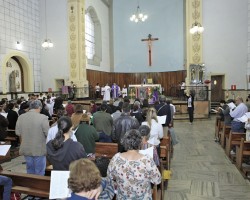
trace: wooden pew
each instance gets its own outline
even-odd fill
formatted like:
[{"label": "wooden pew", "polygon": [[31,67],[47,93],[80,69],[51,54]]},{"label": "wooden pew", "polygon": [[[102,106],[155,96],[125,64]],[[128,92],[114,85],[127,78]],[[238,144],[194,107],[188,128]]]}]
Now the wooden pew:
[{"label": "wooden pew", "polygon": [[230,152],[233,146],[240,145],[241,138],[244,138],[244,140],[246,136],[245,135],[247,134],[243,133],[239,133],[230,131],[232,132],[229,133],[229,137],[227,138],[226,139],[226,151],[225,149],[226,155],[230,158],[232,158],[230,154]]},{"label": "wooden pew", "polygon": [[220,142],[222,147],[225,148],[225,138],[227,138],[231,130],[231,126],[225,125],[224,123],[221,135]]},{"label": "wooden pew", "polygon": [[116,143],[108,143],[96,142],[96,151],[95,156],[98,157],[102,156],[106,157],[110,159],[118,152],[118,144]]},{"label": "wooden pew", "polygon": [[248,173],[250,172],[250,167],[243,167],[242,165],[244,157],[248,157],[249,159],[250,155],[250,141],[245,141],[244,138],[241,138],[240,145],[236,147],[236,166],[243,176],[246,178]]},{"label": "wooden pew", "polygon": [[31,174],[20,173],[7,171],[1,171],[0,174],[4,176],[6,176],[12,179],[13,184],[12,188],[12,192],[16,192],[29,195],[38,197],[49,198],[50,184],[50,177],[46,176],[35,175]]}]

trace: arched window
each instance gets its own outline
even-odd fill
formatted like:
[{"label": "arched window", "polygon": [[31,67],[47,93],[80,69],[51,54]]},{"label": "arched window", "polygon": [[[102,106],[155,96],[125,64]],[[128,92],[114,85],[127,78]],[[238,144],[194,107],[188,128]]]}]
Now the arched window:
[{"label": "arched window", "polygon": [[101,29],[101,25],[96,13],[95,9],[91,6],[86,10],[85,19],[85,38],[86,54],[88,62],[88,64],[94,65],[96,66],[100,66],[100,63],[102,59],[102,42]]},{"label": "arched window", "polygon": [[88,59],[93,59],[95,52],[95,40],[94,27],[94,23],[90,15],[90,13],[86,13],[88,14],[85,14],[85,39],[86,51],[86,55]]}]

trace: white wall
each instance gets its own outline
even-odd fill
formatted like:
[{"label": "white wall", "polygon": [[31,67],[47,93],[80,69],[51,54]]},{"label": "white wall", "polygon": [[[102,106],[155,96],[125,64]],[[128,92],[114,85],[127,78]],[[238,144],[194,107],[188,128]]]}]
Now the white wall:
[{"label": "white wall", "polygon": [[247,59],[247,54],[248,40],[247,36],[248,20],[248,0],[203,0],[203,25],[205,29],[203,36],[203,55],[204,61],[206,68],[207,73],[218,74],[225,74],[225,89],[230,89],[232,85],[236,85],[238,89],[246,89],[246,81]]},{"label": "white wall", "polygon": [[[16,50],[16,43],[17,41],[21,42],[22,46],[21,52],[27,56],[31,62],[33,66],[34,80],[34,86],[35,91],[40,91],[40,76],[41,72],[40,65],[40,35],[39,12],[39,4],[38,0],[33,0],[31,1],[27,0],[0,0],[0,64],[5,55],[14,50]],[[2,67],[6,66],[0,66],[0,84],[2,81]],[[0,85],[0,93],[3,89],[1,83]]]},{"label": "white wall", "polygon": [[102,36],[102,60],[100,64],[100,66],[96,66],[87,64],[87,69],[89,69],[101,71],[105,71],[110,72],[110,46],[109,23],[109,7],[108,7],[100,0],[85,0],[85,9],[87,10],[89,6],[92,6],[95,10],[99,20],[100,20]]},{"label": "white wall", "polygon": [[[69,70],[68,51],[68,32],[67,23],[68,25],[67,16],[67,0],[47,0],[47,11],[46,9],[47,17],[47,37],[54,43],[54,47],[48,50],[41,49],[41,67],[42,91],[47,91],[49,87],[55,90],[55,79],[68,79]],[[40,0],[40,16],[41,14],[40,21],[41,26],[40,39],[40,46],[46,37],[45,14],[45,0]]]}]

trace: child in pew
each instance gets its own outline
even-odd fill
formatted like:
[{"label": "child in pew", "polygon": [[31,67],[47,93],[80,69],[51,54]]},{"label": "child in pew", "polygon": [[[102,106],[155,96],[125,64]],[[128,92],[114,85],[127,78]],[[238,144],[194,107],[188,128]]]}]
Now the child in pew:
[{"label": "child in pew", "polygon": [[154,146],[153,159],[156,165],[156,166],[160,166],[160,162],[158,152],[157,154],[157,150],[155,146],[148,143],[148,141],[150,137],[150,128],[146,125],[142,125],[139,127],[139,131],[141,135],[142,139],[141,149],[144,150],[153,146]]},{"label": "child in pew", "polygon": [[93,162],[87,159],[81,159],[76,161],[75,161],[70,164],[70,176],[68,180],[68,187],[72,190],[71,197],[67,198],[70,200],[80,200],[101,199],[112,199],[114,195],[113,189],[111,188],[110,190],[110,184],[106,180],[102,180],[100,172]]}]

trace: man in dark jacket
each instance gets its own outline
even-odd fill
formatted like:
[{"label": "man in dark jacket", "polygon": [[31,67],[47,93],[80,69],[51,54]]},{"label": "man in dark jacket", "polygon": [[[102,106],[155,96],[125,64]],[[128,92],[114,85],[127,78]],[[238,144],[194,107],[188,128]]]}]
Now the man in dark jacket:
[{"label": "man in dark jacket", "polygon": [[115,120],[114,123],[112,135],[112,139],[116,142],[118,143],[118,150],[119,152],[123,152],[125,151],[123,146],[121,144],[121,140],[127,131],[133,129],[138,129],[140,125],[137,119],[130,116],[130,104],[126,102],[123,104],[122,111],[123,112],[120,117]]},{"label": "man in dark jacket", "polygon": [[165,124],[163,124],[164,127],[169,126],[171,126],[171,109],[170,104],[166,104],[166,97],[163,95],[161,95],[159,99],[160,103],[161,104],[156,105],[155,108],[157,112],[157,116],[162,116],[166,115],[166,120]]}]

